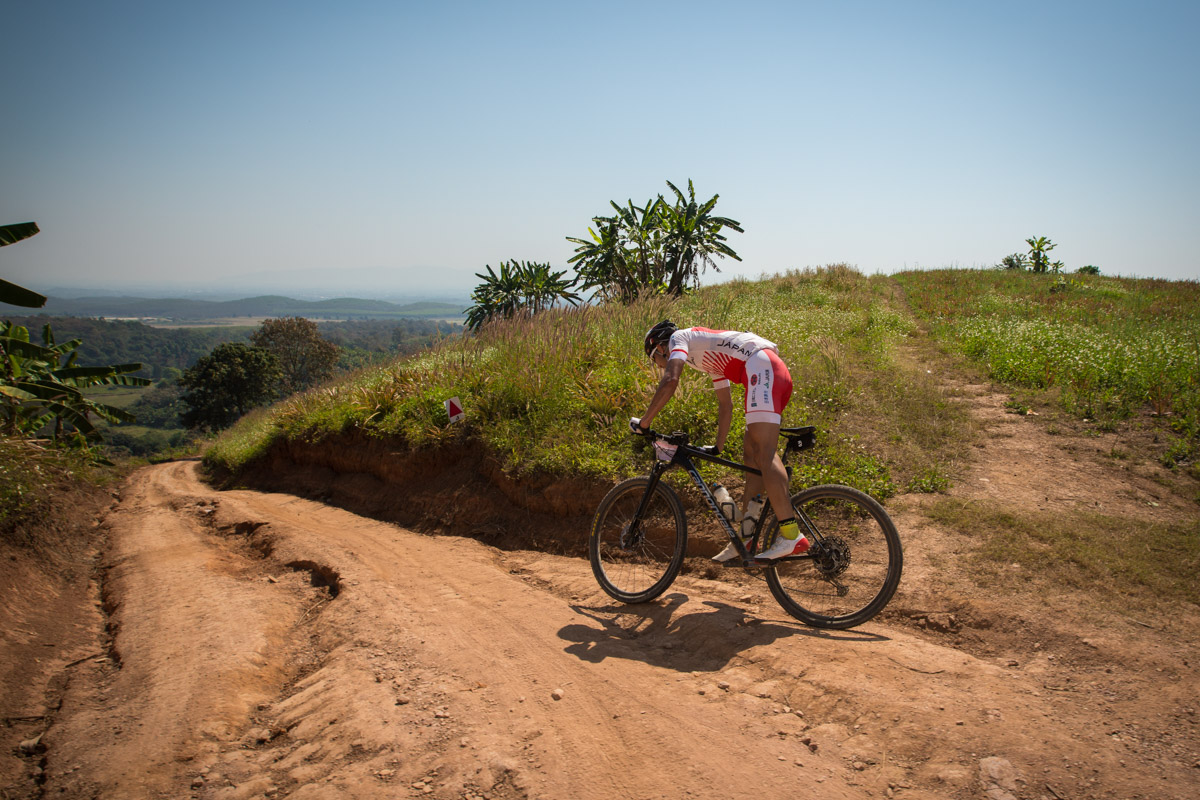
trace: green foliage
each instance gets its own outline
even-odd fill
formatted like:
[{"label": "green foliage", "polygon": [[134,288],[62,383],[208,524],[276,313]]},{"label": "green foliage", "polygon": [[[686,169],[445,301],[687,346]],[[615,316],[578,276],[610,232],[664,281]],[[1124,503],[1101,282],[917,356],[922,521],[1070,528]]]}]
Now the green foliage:
[{"label": "green foliage", "polygon": [[998,576],[1013,575],[1012,565],[1020,565],[1023,583],[1029,574],[1045,575],[1059,587],[1093,588],[1100,585],[1111,602],[1124,604],[1132,600],[1149,604],[1181,600],[1192,604],[1200,602],[1200,586],[1194,578],[1200,567],[1200,523],[1164,524],[1142,521],[1131,527],[1129,519],[1085,511],[1044,513],[1026,509],[1010,510],[988,503],[946,497],[934,503],[927,511],[932,519],[954,530],[967,531],[983,540],[976,559]]},{"label": "green foliage", "polygon": [[[0,280],[0,303],[32,308],[41,308],[47,300],[45,296],[4,280]],[[40,230],[35,222],[0,225],[0,247],[12,244],[37,234]]]},{"label": "green foliage", "polygon": [[[1028,258],[1030,270],[1036,273],[1045,273],[1051,270],[1051,266],[1047,253],[1057,246],[1046,237],[1032,237],[1026,240],[1030,247]],[[1057,262],[1061,267],[1061,262]],[[1060,271],[1055,268],[1055,272]]]},{"label": "green foliage", "polygon": [[57,344],[51,326],[43,327],[43,345],[31,343],[28,329],[5,320],[0,327],[0,424],[7,435],[37,436],[51,424],[56,441],[68,434],[90,440],[99,439],[99,434],[92,420],[93,416],[112,422],[131,421],[132,417],[121,409],[99,403],[84,395],[83,388],[105,385],[146,386],[150,381],[130,375],[141,368],[139,363],[89,367],[77,366],[79,339]]},{"label": "green foliage", "polygon": [[49,539],[46,534],[52,534],[55,539],[61,539],[60,516],[71,511],[72,493],[80,486],[97,485],[105,482],[113,475],[94,464],[89,451],[44,446],[38,442],[0,435],[0,539],[10,544],[38,549],[62,548],[63,542]]},{"label": "green foliage", "polygon": [[287,395],[302,391],[330,378],[338,358],[338,347],[324,338],[318,324],[300,316],[265,320],[250,339],[251,344],[274,355],[280,371],[280,394]]},{"label": "green foliage", "polygon": [[1094,265],[1085,265],[1075,271],[1079,274],[1097,276],[1101,274],[1100,268]]},{"label": "green foliage", "polygon": [[179,382],[187,390],[182,399],[188,408],[181,421],[188,428],[215,430],[226,428],[253,408],[267,402],[274,397],[281,375],[278,359],[271,352],[239,343],[224,343],[216,347],[210,355],[203,357],[183,374]]},{"label": "green foliage", "polygon": [[466,327],[474,331],[493,319],[510,319],[522,311],[534,314],[552,307],[562,300],[576,306],[580,297],[572,291],[576,280],[564,280],[565,271],[551,272],[551,265],[513,261],[501,262],[499,275],[486,264],[487,274],[476,273],[484,282],[475,289],[472,295],[473,305],[466,311]]},{"label": "green foliage", "polygon": [[178,428],[181,424],[181,418],[187,407],[182,398],[183,392],[178,383],[178,377],[183,377],[181,372],[175,381],[164,380],[150,389],[140,394],[128,409],[141,425],[151,428],[166,429]]},{"label": "green foliage", "polygon": [[[988,371],[989,376],[1012,386],[1049,392],[1065,411],[1107,425],[1146,411],[1170,422],[1169,430],[1183,439],[1164,454],[1165,463],[1177,464],[1193,457],[1200,415],[1200,283],[1091,277],[1087,280],[1029,276],[1018,278],[1005,272],[945,271],[897,274],[914,309],[929,320],[934,334],[957,348]],[[1064,282],[1070,291],[1050,291]]]},{"label": "green foliage", "polygon": [[21,223],[9,224],[0,226],[0,247],[9,245],[33,236],[41,231],[35,222]]},{"label": "green foliage", "polygon": [[[86,362],[115,363],[141,362],[144,367],[136,374],[155,380],[176,380],[182,372],[223,342],[247,342],[256,329],[251,326],[156,327],[135,320],[111,320],[37,315],[8,317],[13,321],[32,330],[50,323],[60,338],[81,339],[79,359]],[[346,371],[416,351],[445,336],[462,330],[460,323],[423,319],[352,320],[319,324],[322,336],[339,348],[338,370]]]},{"label": "green foliage", "polygon": [[1029,267],[1029,261],[1027,256],[1022,253],[1013,253],[1003,258],[996,268],[1008,270],[1023,271]]},{"label": "green foliage", "polygon": [[630,199],[624,207],[610,200],[614,216],[593,218],[596,229],[588,228],[588,239],[567,237],[576,246],[575,255],[567,262],[575,265],[583,289],[593,289],[597,298],[628,303],[641,296],[660,293],[677,296],[698,285],[700,275],[708,268],[719,271],[715,258],[742,259],[726,243],[725,229],[744,232],[739,222],[713,213],[719,194],[704,202],[697,201],[693,183],[689,180],[686,195],[668,180],[667,185],[676,198],[672,205],[661,195],[638,208]]}]

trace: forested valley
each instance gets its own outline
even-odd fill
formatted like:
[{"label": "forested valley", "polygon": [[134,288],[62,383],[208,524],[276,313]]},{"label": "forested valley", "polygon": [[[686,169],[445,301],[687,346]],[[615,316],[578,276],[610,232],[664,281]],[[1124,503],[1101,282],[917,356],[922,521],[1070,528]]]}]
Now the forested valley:
[{"label": "forested valley", "polygon": [[[142,369],[132,374],[152,380],[149,387],[108,386],[88,390],[101,402],[127,410],[136,417],[136,422],[104,426],[104,450],[111,456],[152,457],[190,444],[189,435],[179,418],[186,407],[182,400],[183,388],[177,383],[182,373],[223,343],[248,343],[259,326],[255,325],[234,326],[202,325],[183,327],[159,327],[136,321],[38,315],[7,317],[15,324],[28,328],[31,340],[40,341],[48,324],[56,341],[82,340],[76,351],[80,365],[142,363]],[[325,321],[319,325],[322,337],[338,348],[334,372],[342,374],[429,346],[440,338],[460,333],[461,323],[429,319]]]}]

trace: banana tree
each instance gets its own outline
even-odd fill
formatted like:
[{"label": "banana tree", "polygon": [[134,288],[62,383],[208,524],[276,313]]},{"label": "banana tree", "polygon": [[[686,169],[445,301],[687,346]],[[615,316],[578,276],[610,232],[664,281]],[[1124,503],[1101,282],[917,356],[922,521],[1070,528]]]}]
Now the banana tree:
[{"label": "banana tree", "polygon": [[1031,237],[1025,241],[1030,245],[1029,260],[1031,271],[1038,273],[1044,273],[1050,270],[1050,263],[1047,253],[1057,246],[1048,237]]},{"label": "banana tree", "polygon": [[[0,278],[0,302],[12,305],[31,308],[40,308],[45,304],[47,297],[4,280]],[[0,247],[8,245],[36,235],[40,230],[35,222],[0,225]]]},{"label": "banana tree", "polygon": [[623,303],[632,302],[637,296],[637,282],[635,273],[630,268],[631,261],[636,260],[626,248],[617,220],[613,218],[598,217],[593,219],[597,229],[588,228],[589,239],[566,237],[568,241],[576,244],[575,255],[566,262],[575,266],[582,290],[595,290],[594,295],[602,300],[618,300]]},{"label": "banana tree", "polygon": [[551,272],[551,265],[513,261],[501,262],[499,275],[488,265],[486,274],[476,273],[484,281],[472,293],[474,304],[467,310],[466,323],[467,329],[476,330],[493,317],[511,317],[523,309],[538,313],[563,300],[573,305],[578,304],[579,296],[571,290],[576,281],[563,279],[566,271]]},{"label": "banana tree", "polygon": [[687,197],[669,180],[666,185],[676,194],[675,206],[662,205],[661,218],[664,231],[664,252],[669,295],[680,295],[690,285],[698,285],[700,274],[709,267],[719,272],[713,257],[730,257],[741,262],[741,257],[725,243],[727,237],[720,232],[726,228],[739,232],[745,232],[738,221],[712,214],[720,195],[715,195],[704,203],[697,203],[693,183],[689,178]]},{"label": "banana tree", "polygon": [[136,421],[134,417],[124,410],[95,401],[82,394],[85,388],[104,385],[148,386],[152,381],[130,374],[141,369],[140,363],[99,366],[77,366],[76,361],[81,340],[73,339],[64,343],[56,343],[50,324],[43,328],[43,345],[33,343],[25,327],[4,320],[0,327],[0,427],[6,433],[33,436],[53,423],[55,440],[62,438],[65,424],[87,440],[99,439],[99,434],[92,420],[93,416],[115,423]]},{"label": "banana tree", "polygon": [[709,267],[717,269],[715,259],[727,257],[742,260],[728,245],[723,230],[743,231],[739,222],[713,213],[719,194],[704,202],[697,201],[693,182],[689,180],[686,194],[668,180],[667,185],[676,197],[672,206],[661,195],[640,207],[629,201],[623,206],[610,201],[614,216],[593,218],[599,232],[589,228],[590,239],[567,237],[576,247],[575,254],[567,263],[575,264],[584,289],[597,287],[596,295],[604,299],[617,299],[627,303],[646,293],[664,293],[677,296],[698,283],[700,274]]}]

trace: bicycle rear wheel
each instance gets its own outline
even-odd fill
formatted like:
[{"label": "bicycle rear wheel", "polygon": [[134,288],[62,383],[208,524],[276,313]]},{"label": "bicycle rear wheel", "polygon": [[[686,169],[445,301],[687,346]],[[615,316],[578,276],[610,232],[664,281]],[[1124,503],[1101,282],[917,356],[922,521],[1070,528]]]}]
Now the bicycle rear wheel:
[{"label": "bicycle rear wheel", "polygon": [[600,503],[594,519],[589,545],[589,555],[595,577],[605,592],[615,599],[627,603],[647,602],[661,595],[675,579],[682,565],[686,544],[686,519],[683,507],[676,493],[663,482],[657,483],[640,518],[637,514],[650,479],[642,477],[628,480],[614,487]]},{"label": "bicycle rear wheel", "polygon": [[[881,505],[868,495],[851,487],[821,484],[793,495],[792,502],[798,513],[807,516],[817,531],[818,539],[812,542],[807,555],[785,559],[766,569],[766,578],[772,594],[788,613],[808,625],[822,628],[847,629],[868,621],[883,609],[892,597],[900,581],[903,561],[900,538],[892,521]],[[772,518],[767,529],[769,541],[778,529],[778,522]]]}]

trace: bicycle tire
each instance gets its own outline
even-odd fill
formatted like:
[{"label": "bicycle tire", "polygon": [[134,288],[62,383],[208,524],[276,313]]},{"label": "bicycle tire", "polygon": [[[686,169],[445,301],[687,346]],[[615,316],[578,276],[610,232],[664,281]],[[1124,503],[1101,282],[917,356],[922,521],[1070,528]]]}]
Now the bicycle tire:
[{"label": "bicycle tire", "polygon": [[[772,594],[787,613],[809,626],[830,629],[847,629],[863,624],[879,613],[892,598],[900,582],[903,565],[902,544],[894,524],[880,503],[861,491],[845,486],[831,484],[811,487],[792,496],[793,506],[811,519],[822,541],[811,543],[808,556],[784,559],[766,569],[766,578]],[[777,520],[768,519],[767,540],[771,540],[778,529]]]},{"label": "bicycle tire", "polygon": [[[589,542],[589,556],[594,575],[603,590],[613,598],[628,604],[642,603],[655,599],[669,587],[681,569],[686,549],[686,515],[678,495],[663,482],[657,484],[638,526],[631,530],[630,526],[648,486],[649,478],[641,477],[624,481],[612,489],[599,504],[594,520]],[[627,541],[631,533],[635,540]]]}]

